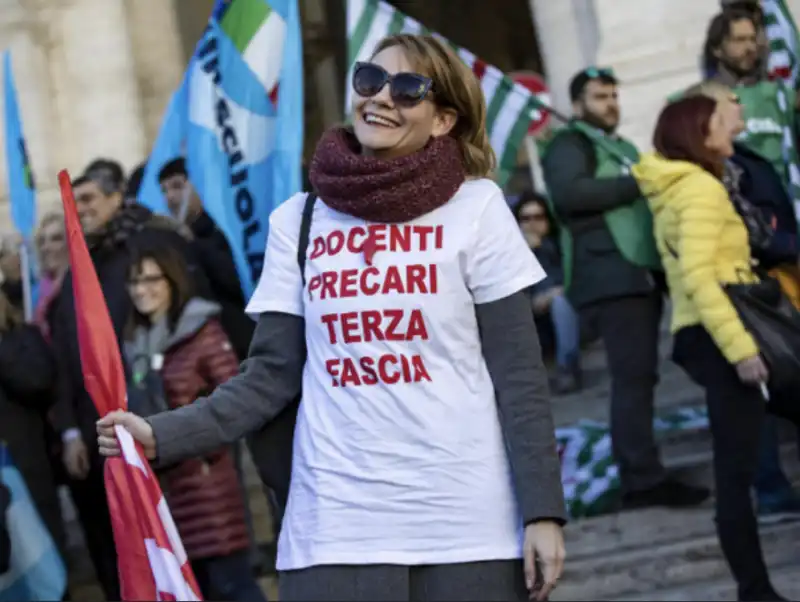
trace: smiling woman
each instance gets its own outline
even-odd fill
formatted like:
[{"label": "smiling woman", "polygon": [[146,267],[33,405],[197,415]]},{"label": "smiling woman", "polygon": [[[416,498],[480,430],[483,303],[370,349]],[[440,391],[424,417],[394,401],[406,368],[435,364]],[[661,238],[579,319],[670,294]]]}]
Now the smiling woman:
[{"label": "smiling woman", "polygon": [[370,62],[357,65],[353,75],[354,101],[354,131],[366,153],[385,159],[416,152],[433,136],[449,135],[457,140],[468,175],[475,177],[487,177],[494,168],[496,160],[486,132],[486,108],[478,81],[460,60],[451,65],[442,59],[446,56],[443,44],[436,39],[404,34],[384,38],[376,48]]},{"label": "smiling woman", "polygon": [[[200,454],[253,432],[262,441],[276,432],[261,429],[296,410],[296,425],[290,422],[291,483],[278,545],[281,601],[508,600],[546,599],[563,571],[564,502],[544,368],[526,290],[545,275],[525,243],[500,189],[489,177],[496,161],[486,133],[486,105],[477,79],[448,46],[432,36],[400,35],[381,40],[370,60],[354,70],[354,126],[332,128],[320,140],[310,166],[310,180],[319,197],[299,193],[272,212],[263,274],[246,311],[260,320],[242,374],[192,405],[142,420],[128,414],[110,415],[99,422],[100,445],[106,456],[119,454],[112,424],[121,424],[164,464]],[[258,467],[274,465],[279,457],[253,454]]]}]

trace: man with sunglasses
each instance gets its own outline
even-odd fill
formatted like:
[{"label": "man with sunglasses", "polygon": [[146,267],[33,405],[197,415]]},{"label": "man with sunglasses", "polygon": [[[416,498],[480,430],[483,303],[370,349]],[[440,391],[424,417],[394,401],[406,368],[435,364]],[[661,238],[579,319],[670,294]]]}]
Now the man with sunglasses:
[{"label": "man with sunglasses", "polygon": [[649,506],[686,507],[702,503],[709,495],[708,490],[687,485],[668,476],[661,462],[653,431],[654,391],[658,378],[658,342],[662,303],[660,262],[652,233],[652,216],[634,178],[629,174],[628,167],[638,160],[638,152],[634,145],[616,133],[620,118],[617,80],[612,70],[590,67],[578,73],[571,81],[570,90],[574,117],[552,140],[543,158],[543,168],[556,218],[560,225],[566,295],[589,329],[598,331],[605,345],[611,379],[611,433],[614,456],[619,466],[624,506],[631,508]]}]

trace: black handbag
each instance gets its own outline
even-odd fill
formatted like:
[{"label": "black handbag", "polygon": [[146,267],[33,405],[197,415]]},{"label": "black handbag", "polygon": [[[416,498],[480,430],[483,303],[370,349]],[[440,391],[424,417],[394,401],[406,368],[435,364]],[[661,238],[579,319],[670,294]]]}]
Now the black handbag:
[{"label": "black handbag", "polygon": [[[246,442],[263,484],[273,491],[278,507],[273,509],[278,513],[277,522],[280,523],[288,498],[291,476],[294,433],[300,401],[299,396],[276,417],[259,430],[246,438]],[[309,243],[312,215],[317,196],[313,193],[308,193],[303,210],[298,244],[297,257],[303,284],[305,285],[305,269],[307,248]]]},{"label": "black handbag", "polygon": [[800,340],[800,313],[783,293],[777,280],[767,277],[757,283],[747,284],[728,284],[723,287],[748,332],[752,335],[769,370],[768,390],[769,394],[768,408],[770,412],[800,425]]},{"label": "black handbag", "polygon": [[[755,340],[769,371],[767,410],[771,413],[786,419],[800,426],[800,402],[797,398],[800,393],[800,314],[783,292],[777,280],[765,274],[759,274],[760,280],[755,283],[730,283],[722,285],[745,328]],[[665,247],[673,257],[678,258],[678,252],[667,242]]]}]

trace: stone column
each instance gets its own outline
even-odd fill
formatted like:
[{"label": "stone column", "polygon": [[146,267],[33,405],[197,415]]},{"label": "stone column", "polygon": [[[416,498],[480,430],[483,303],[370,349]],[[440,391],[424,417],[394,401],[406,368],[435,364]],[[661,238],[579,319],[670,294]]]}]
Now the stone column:
[{"label": "stone column", "polygon": [[[316,88],[314,92],[316,98],[320,100],[318,109],[321,113],[323,127],[327,127],[342,120],[343,110],[340,96],[331,92],[342,88],[342,83],[339,79],[336,63],[336,59],[330,44],[326,44],[327,46],[325,55],[314,62],[313,80]],[[318,34],[325,35],[329,21],[326,11],[330,9],[324,0],[304,0],[302,4],[303,25],[315,29]]]},{"label": "stone column", "polygon": [[158,133],[165,109],[173,93],[180,83],[186,64],[183,52],[174,3],[169,0],[126,0],[125,5],[135,67],[136,78],[141,95],[141,101],[145,138],[149,149]]},{"label": "stone column", "polygon": [[580,70],[595,62],[598,39],[597,34],[595,10],[595,0],[529,0],[533,18],[540,44],[541,51],[554,108],[569,114],[571,110],[568,89],[569,81]]},{"label": "stone column", "polygon": [[74,173],[82,169],[95,157],[109,157],[120,161],[127,170],[144,160],[147,151],[143,125],[140,93],[123,0],[60,0],[53,25],[60,47],[58,60],[53,62],[54,76],[58,80],[60,118],[66,122],[61,143],[65,162]]},{"label": "stone column", "polygon": [[648,3],[647,11],[642,9],[640,0],[595,0],[601,42],[597,60],[598,64],[612,66],[621,80],[622,121],[621,132],[634,140],[641,149],[651,148],[651,138],[654,124],[667,96],[698,81],[700,77],[699,61],[708,22],[719,9],[717,2],[699,2],[695,0],[664,0]]}]

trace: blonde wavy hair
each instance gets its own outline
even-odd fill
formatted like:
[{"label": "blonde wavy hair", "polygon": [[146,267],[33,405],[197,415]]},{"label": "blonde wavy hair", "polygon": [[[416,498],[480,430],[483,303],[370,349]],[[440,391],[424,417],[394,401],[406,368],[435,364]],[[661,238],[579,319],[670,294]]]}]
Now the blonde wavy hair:
[{"label": "blonde wavy hair", "polygon": [[715,80],[707,80],[688,87],[683,94],[683,98],[695,97],[700,96],[709,98],[718,102],[722,100],[733,100],[736,95],[730,87],[722,83]]},{"label": "blonde wavy hair", "polygon": [[37,246],[41,246],[42,237],[45,229],[54,224],[58,225],[63,229],[65,229],[64,214],[59,211],[50,211],[43,216],[40,221],[36,230],[35,239]]},{"label": "blonde wavy hair", "polygon": [[416,72],[431,78],[433,82],[434,102],[440,107],[453,109],[457,114],[457,121],[450,134],[458,143],[467,175],[475,178],[490,177],[496,167],[496,155],[490,143],[486,127],[487,111],[485,99],[477,77],[445,43],[430,35],[396,34],[384,38],[378,43],[371,58],[389,47],[400,47]]}]

